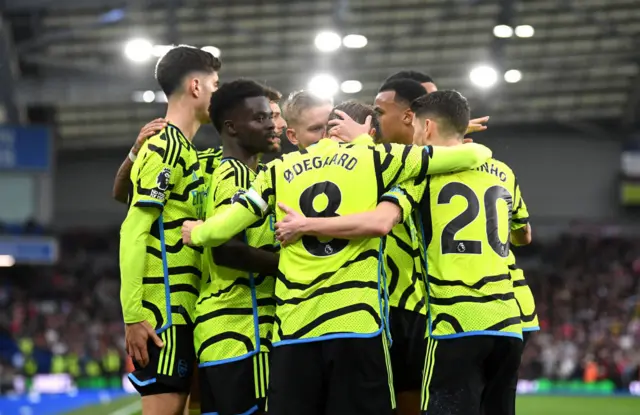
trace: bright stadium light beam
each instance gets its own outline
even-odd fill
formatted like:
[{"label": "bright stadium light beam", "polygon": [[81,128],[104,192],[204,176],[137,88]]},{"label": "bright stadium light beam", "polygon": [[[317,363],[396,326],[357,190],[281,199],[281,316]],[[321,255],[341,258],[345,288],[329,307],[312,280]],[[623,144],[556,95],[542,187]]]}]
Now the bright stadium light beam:
[{"label": "bright stadium light beam", "polygon": [[362,84],[360,81],[354,80],[349,80],[342,82],[340,89],[345,93],[350,94],[359,93],[362,89]]},{"label": "bright stadium light beam", "polygon": [[366,37],[362,35],[356,34],[350,34],[345,36],[342,41],[343,45],[347,48],[363,48],[367,45],[368,41]]},{"label": "bright stadium light beam", "polygon": [[481,88],[489,88],[493,86],[497,81],[498,76],[497,71],[493,68],[486,65],[482,65],[472,69],[469,76],[472,83]]},{"label": "bright stadium light beam", "polygon": [[147,103],[150,103],[154,101],[156,97],[154,92],[150,90],[146,90],[142,95],[142,100]]},{"label": "bright stadium light beam", "polygon": [[508,83],[515,83],[519,82],[522,78],[522,74],[519,70],[513,69],[505,72],[504,77],[505,81]]},{"label": "bright stadium light beam", "polygon": [[221,54],[221,50],[218,48],[214,46],[206,46],[201,48],[201,50],[202,50],[209,53],[213,55],[214,57],[219,58]]},{"label": "bright stadium light beam", "polygon": [[11,267],[15,265],[15,259],[13,256],[9,255],[0,255],[0,267]]},{"label": "bright stadium light beam", "polygon": [[494,36],[500,38],[508,38],[512,36],[513,36],[513,30],[510,26],[506,25],[498,25],[494,27],[493,32]]},{"label": "bright stadium light beam", "polygon": [[323,52],[331,52],[336,50],[340,48],[342,41],[341,37],[337,33],[329,31],[324,31],[317,34],[314,42],[317,49]]},{"label": "bright stadium light beam", "polygon": [[152,48],[152,55],[157,58],[161,58],[162,57],[172,49],[174,47],[171,45],[154,45]]},{"label": "bright stadium light beam", "polygon": [[151,42],[145,39],[137,38],[129,41],[125,44],[124,51],[125,56],[132,61],[137,63],[141,63],[146,62],[151,58],[153,51],[153,46]]},{"label": "bright stadium light beam", "polygon": [[327,74],[320,74],[313,77],[310,81],[308,85],[309,91],[318,96],[324,98],[332,98],[338,91],[339,87],[338,82],[335,77]]},{"label": "bright stadium light beam", "polygon": [[528,25],[520,25],[515,28],[515,35],[521,38],[529,38],[533,36],[534,36],[535,32],[534,28],[532,26]]}]

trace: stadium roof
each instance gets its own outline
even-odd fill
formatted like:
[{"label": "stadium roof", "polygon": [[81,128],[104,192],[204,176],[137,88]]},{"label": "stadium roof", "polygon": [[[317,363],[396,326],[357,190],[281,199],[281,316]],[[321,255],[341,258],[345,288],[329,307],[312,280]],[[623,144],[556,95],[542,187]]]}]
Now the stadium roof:
[{"label": "stadium roof", "polygon": [[[200,46],[212,45],[222,50],[223,80],[243,76],[262,80],[286,93],[304,87],[315,72],[331,73],[339,80],[359,80],[364,88],[354,96],[370,103],[382,80],[392,72],[409,68],[425,71],[433,77],[440,88],[456,88],[470,99],[476,116],[491,114],[493,123],[562,121],[574,123],[604,119],[631,125],[638,119],[640,95],[640,11],[635,0],[561,0],[511,1],[396,0],[230,1],[225,5],[204,0],[120,1],[98,0],[4,0],[16,57],[23,71],[15,84],[14,98],[21,104],[54,106],[63,148],[130,144],[143,123],[162,114],[161,104],[133,103],[133,92],[158,89],[153,79],[153,62],[137,65],[124,59],[123,46],[128,39],[142,36],[157,44],[185,43]],[[340,49],[332,53],[320,53],[313,44],[317,31],[331,29],[342,35],[354,33],[366,36],[369,42],[363,49]],[[500,80],[494,88],[481,90],[470,83],[469,72],[477,64],[489,64],[497,69]],[[492,31],[498,25],[530,25],[536,30],[532,37],[497,38]],[[502,73],[513,68],[523,73],[520,83],[502,82]]]}]

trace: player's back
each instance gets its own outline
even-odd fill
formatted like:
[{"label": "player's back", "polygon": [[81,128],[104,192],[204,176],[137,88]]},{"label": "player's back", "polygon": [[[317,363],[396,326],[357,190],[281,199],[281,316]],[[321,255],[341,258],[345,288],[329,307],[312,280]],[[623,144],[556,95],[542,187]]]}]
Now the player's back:
[{"label": "player's back", "polygon": [[169,125],[158,134],[150,138],[142,148],[132,170],[133,194],[130,199],[131,205],[139,207],[154,207],[162,209],[158,219],[153,225],[147,239],[147,254],[143,284],[143,305],[147,319],[159,329],[174,324],[183,325],[192,319],[192,312],[198,295],[201,275],[200,270],[201,248],[182,245],[181,226],[183,221],[202,219],[204,206],[204,180],[201,174],[196,149],[175,126]]},{"label": "player's back", "polygon": [[464,335],[491,334],[521,337],[520,315],[508,269],[509,239],[512,212],[519,199],[515,177],[508,165],[494,159],[476,169],[464,172],[431,176],[427,181],[427,186],[420,211],[424,225],[425,239],[428,243],[427,253],[428,267],[428,298],[430,314],[429,335],[435,338],[459,337]]},{"label": "player's back", "polygon": [[[375,336],[382,330],[383,308],[381,293],[384,282],[380,268],[380,239],[322,240],[312,236],[306,236],[282,251],[280,261],[280,275],[276,284],[277,318],[276,341],[293,341],[324,336],[353,337],[354,333]],[[410,169],[422,162],[422,149],[402,146],[377,146],[383,150],[377,151],[371,146],[338,143],[327,138],[303,151],[287,154],[273,164],[272,174],[276,201],[281,202],[308,217],[330,217],[366,211],[374,208],[394,178],[399,177],[405,168]],[[282,219],[284,213],[276,208],[276,220]]]}]

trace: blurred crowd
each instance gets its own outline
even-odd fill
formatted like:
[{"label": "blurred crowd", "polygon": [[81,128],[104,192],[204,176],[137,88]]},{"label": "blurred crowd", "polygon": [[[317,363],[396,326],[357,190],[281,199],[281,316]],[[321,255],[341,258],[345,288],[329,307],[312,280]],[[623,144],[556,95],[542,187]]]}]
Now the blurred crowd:
[{"label": "blurred crowd", "polygon": [[[535,296],[542,331],[535,333],[523,356],[521,374],[524,379],[578,380],[592,382],[607,379],[621,389],[634,380],[640,380],[640,240],[577,236],[563,236],[551,244],[537,245],[515,253]],[[0,388],[18,374],[29,376],[39,373],[70,373],[75,377],[118,376],[126,370],[123,331],[119,302],[118,233],[114,230],[102,235],[91,232],[76,232],[61,236],[61,253],[58,265],[50,267],[32,267],[18,266],[0,270],[0,359]]]}]

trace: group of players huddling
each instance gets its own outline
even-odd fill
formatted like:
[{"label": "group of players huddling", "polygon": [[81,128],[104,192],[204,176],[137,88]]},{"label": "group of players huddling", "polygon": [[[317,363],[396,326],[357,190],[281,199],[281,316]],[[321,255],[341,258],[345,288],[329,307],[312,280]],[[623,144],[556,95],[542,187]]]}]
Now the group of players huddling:
[{"label": "group of players huddling", "polygon": [[[130,205],[120,231],[121,299],[126,330],[126,348],[136,368],[129,378],[142,396],[143,415],[188,413],[190,391],[202,414],[339,415],[415,414],[444,415],[514,414],[517,371],[527,334],[538,329],[533,298],[508,244],[523,245],[532,241],[527,209],[512,169],[493,158],[490,149],[464,138],[465,133],[484,130],[487,118],[471,120],[468,101],[456,91],[439,91],[427,75],[411,71],[398,72],[384,81],[372,107],[351,100],[337,106],[306,91],[292,93],[280,112],[278,92],[246,78],[218,85],[219,60],[207,52],[185,45],[171,49],[156,65],[156,79],[169,100],[166,116],[145,126],[115,178],[114,197]],[[212,122],[221,137],[223,148],[198,151],[191,142],[202,124]],[[261,165],[261,154],[279,151],[281,133],[300,149]]]}]

